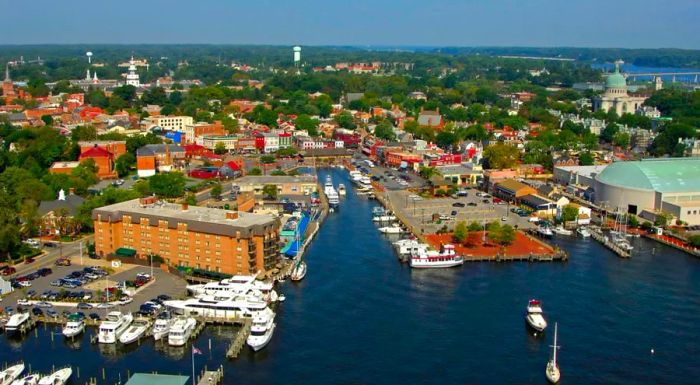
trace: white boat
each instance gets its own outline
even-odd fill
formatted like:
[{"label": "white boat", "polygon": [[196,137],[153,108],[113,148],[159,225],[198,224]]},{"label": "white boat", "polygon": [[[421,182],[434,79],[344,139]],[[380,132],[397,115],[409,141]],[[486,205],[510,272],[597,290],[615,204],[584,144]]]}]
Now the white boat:
[{"label": "white boat", "polygon": [[394,242],[394,246],[396,247],[397,251],[400,255],[409,255],[414,254],[422,250],[426,251],[429,249],[429,245],[421,243],[415,239],[405,239]]},{"label": "white boat", "polygon": [[14,380],[11,385],[37,385],[41,377],[39,374],[30,374],[30,375]]},{"label": "white boat", "polygon": [[419,250],[416,252],[411,254],[411,257],[409,261],[412,268],[447,268],[462,265],[464,261],[463,257],[456,254],[454,245],[447,244],[442,246],[440,251],[430,250]]},{"label": "white boat", "polygon": [[361,184],[366,186],[367,187],[371,187],[371,181],[370,177],[366,176],[363,175],[360,180],[360,182]]},{"label": "white boat", "polygon": [[22,332],[25,327],[25,325],[29,320],[30,316],[29,313],[23,312],[19,312],[10,316],[10,317],[5,325],[5,330],[6,334],[11,336],[16,334]]},{"label": "white boat", "polygon": [[576,231],[577,231],[577,234],[584,238],[587,238],[591,236],[591,234],[587,228],[585,227],[578,227]]},{"label": "white boat", "polygon": [[293,281],[298,281],[302,280],[305,276],[307,272],[307,265],[303,260],[299,260],[296,264],[290,275],[290,279]]},{"label": "white boat", "polygon": [[254,317],[250,334],[247,339],[247,343],[254,351],[258,351],[265,347],[271,339],[276,325],[274,322],[275,313],[269,308]]},{"label": "white boat", "polygon": [[391,224],[393,225],[378,228],[380,229],[379,230],[379,231],[386,234],[399,234],[404,232],[404,231],[398,223]]},{"label": "white boat", "polygon": [[551,347],[553,348],[552,355],[551,359],[548,362],[546,368],[546,377],[549,382],[555,384],[559,382],[561,375],[559,367],[557,361],[557,349],[560,347],[557,345],[558,327],[557,323],[555,323],[554,343]]},{"label": "white boat", "polygon": [[168,344],[171,346],[182,346],[186,344],[190,336],[194,330],[197,324],[196,319],[189,317],[185,317],[179,318],[172,324],[168,336]]},{"label": "white boat", "polygon": [[271,282],[257,280],[255,276],[239,275],[235,275],[230,278],[215,282],[211,282],[204,284],[192,285],[188,285],[187,289],[190,294],[195,297],[204,296],[215,296],[220,294],[229,295],[244,295],[261,293],[265,300],[273,300],[276,295],[273,289],[275,285]]},{"label": "white boat", "polygon": [[378,216],[385,215],[387,212],[384,208],[380,206],[377,206],[372,209],[372,215],[374,216]]},{"label": "white boat", "polygon": [[66,324],[62,330],[62,334],[67,338],[72,338],[80,334],[84,331],[85,327],[85,322],[83,317],[77,314],[70,314]]},{"label": "white boat", "polygon": [[328,175],[325,182],[324,187],[324,193],[328,200],[329,205],[333,208],[336,208],[339,204],[339,195],[332,182],[330,175]]},{"label": "white boat", "polygon": [[124,314],[118,311],[108,312],[105,320],[99,325],[98,340],[99,343],[116,343],[133,321],[133,317],[130,313]]},{"label": "white boat", "polygon": [[43,377],[39,380],[38,385],[64,385],[68,380],[72,374],[72,368],[68,367],[59,370],[47,376]]},{"label": "white boat", "polygon": [[360,171],[354,170],[349,172],[351,179],[354,183],[360,183],[362,177],[362,173]]},{"label": "white boat", "polygon": [[170,312],[164,311],[158,315],[153,327],[152,332],[153,338],[157,341],[166,336],[167,336],[174,321],[174,320]]},{"label": "white boat", "polygon": [[371,219],[375,222],[392,222],[396,220],[396,218],[394,215],[388,214],[384,214],[386,215],[375,216]]},{"label": "white boat", "polygon": [[560,235],[566,235],[568,236],[573,234],[574,233],[570,230],[564,228],[564,227],[560,225],[558,226],[553,228],[552,231],[557,234]]},{"label": "white boat", "polygon": [[136,318],[131,324],[127,330],[119,337],[119,341],[123,344],[129,344],[135,342],[142,337],[151,326],[151,320],[144,318]]},{"label": "white boat", "polygon": [[535,299],[531,299],[528,303],[526,316],[526,320],[529,326],[535,330],[540,332],[544,331],[547,326],[547,322],[544,318],[541,303],[540,301]]},{"label": "white boat", "polygon": [[346,194],[346,188],[344,184],[343,183],[339,183],[338,188],[338,194],[341,196],[345,196]]},{"label": "white boat", "polygon": [[25,365],[22,363],[11,366],[0,373],[0,385],[9,385],[17,379],[22,373],[25,369]]},{"label": "white boat", "polygon": [[548,227],[543,226],[539,226],[537,229],[537,233],[541,236],[546,238],[550,238],[554,235],[553,234],[552,230]]},{"label": "white boat", "polygon": [[177,300],[165,301],[164,305],[175,314],[229,319],[229,318],[252,317],[258,312],[267,308],[268,303],[258,297],[242,295],[236,296],[220,294],[217,296],[205,296],[183,300]]}]

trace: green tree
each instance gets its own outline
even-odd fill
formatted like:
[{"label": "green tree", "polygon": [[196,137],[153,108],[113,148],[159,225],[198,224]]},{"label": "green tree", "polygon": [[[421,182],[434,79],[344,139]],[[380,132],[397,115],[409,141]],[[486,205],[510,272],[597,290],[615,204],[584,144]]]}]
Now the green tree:
[{"label": "green tree", "polygon": [[562,222],[575,221],[578,216],[578,209],[576,206],[572,205],[567,205],[562,208],[560,219]]},{"label": "green tree", "polygon": [[172,172],[168,173],[160,173],[153,176],[148,179],[149,187],[151,191],[160,197],[171,198],[179,197],[183,195],[186,182],[185,177],[182,173],[176,172]]},{"label": "green tree", "polygon": [[654,225],[658,227],[665,227],[668,223],[668,218],[665,214],[661,213],[657,214],[656,213],[656,218],[654,222]]},{"label": "green tree", "polygon": [[27,91],[34,97],[44,97],[49,95],[50,89],[46,85],[43,79],[33,78],[28,81],[27,86]]},{"label": "green tree", "polygon": [[225,144],[222,142],[217,142],[214,149],[214,153],[220,155],[225,154],[227,151]]},{"label": "green tree", "polygon": [[579,156],[579,164],[583,166],[592,165],[594,164],[594,158],[592,154],[588,151],[581,153]]},{"label": "green tree", "polygon": [[620,132],[619,132],[614,135],[612,143],[617,146],[624,148],[628,148],[630,144],[630,136],[628,133]]},{"label": "green tree", "polygon": [[74,142],[83,141],[89,141],[97,139],[97,132],[95,127],[91,125],[85,126],[78,126],[74,128],[71,132],[71,138]]},{"label": "green tree", "polygon": [[49,126],[53,125],[53,123],[54,121],[52,116],[50,115],[42,115],[40,119],[44,122],[45,125]]},{"label": "green tree", "polygon": [[608,143],[612,143],[615,136],[619,131],[619,127],[618,125],[614,123],[610,123],[605,127],[601,133],[600,138],[602,140],[603,140]]},{"label": "green tree", "polygon": [[339,113],[334,117],[335,122],[340,126],[340,127],[348,129],[355,129],[356,127],[353,116],[347,111],[343,111]]},{"label": "green tree", "polygon": [[512,244],[515,239],[516,236],[514,228],[510,225],[506,224],[501,227],[498,242],[503,245],[507,245]]},{"label": "green tree", "polygon": [[392,124],[387,120],[383,120],[375,127],[374,131],[374,135],[378,138],[384,139],[390,141],[396,140],[396,136]]},{"label": "green tree", "polygon": [[276,159],[275,156],[271,155],[262,155],[260,158],[260,162],[264,164],[270,164],[275,163]]},{"label": "green tree", "polygon": [[212,187],[211,192],[211,196],[215,197],[216,198],[220,197],[222,193],[222,187],[220,183],[217,183]]},{"label": "green tree", "polygon": [[431,167],[421,166],[419,170],[419,175],[425,179],[430,179],[437,174],[437,170],[433,167]]},{"label": "green tree", "polygon": [[468,228],[465,221],[461,221],[456,224],[453,234],[454,241],[460,244],[464,242],[467,238],[468,236]]},{"label": "green tree", "polygon": [[700,235],[692,235],[687,237],[688,244],[694,247],[700,247]]},{"label": "green tree", "polygon": [[256,168],[252,168],[247,174],[253,176],[258,176],[262,175],[262,171],[260,168],[254,167]]},{"label": "green tree", "polygon": [[516,147],[500,143],[489,146],[484,150],[485,167],[492,169],[502,169],[513,168],[518,162],[520,153]]},{"label": "green tree", "polygon": [[305,114],[301,114],[294,120],[295,126],[297,130],[303,130],[307,131],[310,136],[317,136],[318,132],[317,127],[318,129],[319,122],[317,119],[313,119],[309,116]]},{"label": "green tree", "polygon": [[268,184],[263,186],[262,192],[264,196],[274,199],[276,199],[278,190],[276,185],[272,184]]},{"label": "green tree", "polygon": [[126,152],[118,157],[115,162],[115,169],[117,172],[119,177],[123,177],[129,174],[130,170],[134,166],[136,162],[136,158],[132,153]]},{"label": "green tree", "polygon": [[483,230],[483,225],[475,221],[473,221],[469,224],[468,229],[468,231],[472,232],[481,231]]}]

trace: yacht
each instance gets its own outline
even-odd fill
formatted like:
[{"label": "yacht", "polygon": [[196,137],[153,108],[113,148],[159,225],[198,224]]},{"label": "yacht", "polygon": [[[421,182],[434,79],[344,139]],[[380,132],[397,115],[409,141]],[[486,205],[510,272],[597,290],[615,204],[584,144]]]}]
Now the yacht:
[{"label": "yacht", "polygon": [[341,196],[345,196],[346,194],[346,188],[344,184],[343,183],[339,183],[338,188],[338,194]]},{"label": "yacht", "polygon": [[393,215],[389,213],[385,213],[387,214],[375,216],[371,219],[375,222],[391,222],[396,220],[396,217]]},{"label": "yacht", "polygon": [[429,245],[421,243],[415,239],[405,239],[394,242],[394,246],[396,247],[397,251],[401,255],[408,255],[416,253],[420,250],[427,251],[429,247]]},{"label": "yacht", "polygon": [[239,275],[235,275],[230,278],[215,282],[211,282],[204,284],[192,285],[188,285],[187,289],[190,294],[195,297],[204,296],[215,296],[220,294],[229,295],[243,295],[257,293],[261,293],[264,300],[272,300],[278,296],[273,289],[273,283],[264,281],[257,280],[255,276]]},{"label": "yacht", "polygon": [[359,184],[361,180],[362,176],[362,174],[360,171],[354,170],[349,172],[350,177],[353,182]]},{"label": "yacht", "polygon": [[381,227],[378,229],[381,233],[390,234],[399,234],[404,232],[404,231],[400,225],[401,224],[395,223],[389,226]]},{"label": "yacht", "polygon": [[37,384],[41,377],[39,374],[31,374],[29,375],[24,377],[20,379],[17,379],[10,384],[12,385],[37,385]]},{"label": "yacht", "polygon": [[166,336],[167,336],[174,321],[172,314],[168,311],[164,311],[158,315],[153,328],[152,332],[153,338],[157,341]]},{"label": "yacht", "polygon": [[360,183],[365,186],[367,187],[371,187],[371,180],[369,176],[367,176],[363,175],[360,180]]},{"label": "yacht", "polygon": [[138,318],[133,321],[128,329],[119,337],[119,341],[123,344],[129,344],[135,342],[142,337],[151,326],[151,320],[144,318]]},{"label": "yacht", "polygon": [[259,351],[267,345],[271,339],[276,325],[274,322],[275,313],[270,309],[268,308],[264,311],[260,312],[253,318],[253,322],[251,326],[251,330],[246,342],[255,351]]},{"label": "yacht", "polygon": [[430,250],[419,250],[416,252],[411,254],[411,257],[409,261],[412,268],[447,268],[462,265],[464,261],[463,257],[456,254],[454,245],[448,244],[442,246],[440,251]]},{"label": "yacht", "polygon": [[63,335],[68,338],[72,338],[80,334],[84,331],[85,327],[85,322],[84,317],[76,313],[77,314],[72,314],[68,316],[67,322],[65,326],[62,330]]},{"label": "yacht", "polygon": [[381,216],[386,214],[387,212],[384,208],[380,206],[377,206],[372,209],[372,213],[373,217],[376,216]]},{"label": "yacht", "polygon": [[130,313],[124,314],[118,311],[108,312],[105,320],[99,325],[98,342],[111,344],[116,342],[127,329],[133,320],[133,316]]},{"label": "yacht", "polygon": [[584,238],[587,238],[591,236],[591,234],[587,228],[585,227],[578,227],[576,231],[578,235],[579,235]]},{"label": "yacht", "polygon": [[559,382],[561,375],[560,370],[558,366],[557,359],[557,350],[559,347],[557,344],[558,326],[556,322],[555,324],[554,343],[551,347],[553,348],[552,354],[552,358],[548,361],[545,372],[547,379],[550,383],[555,384]]},{"label": "yacht", "polygon": [[526,316],[526,320],[529,326],[535,330],[539,332],[544,331],[547,326],[547,323],[543,316],[542,306],[540,301],[535,299],[531,299],[528,303]]},{"label": "yacht", "polygon": [[566,235],[568,236],[573,234],[574,233],[570,230],[566,229],[561,225],[558,226],[553,228],[552,231],[557,234],[560,235]]},{"label": "yacht", "polygon": [[291,273],[290,278],[293,281],[298,281],[302,280],[305,276],[307,272],[307,265],[303,260],[299,260],[296,264],[294,268]]},{"label": "yacht", "polygon": [[47,376],[43,377],[39,380],[38,385],[64,385],[68,380],[72,374],[72,368],[68,367],[59,370]]},{"label": "yacht", "polygon": [[29,313],[25,312],[19,312],[12,315],[9,319],[5,325],[5,330],[6,334],[10,336],[18,334],[24,331],[26,325],[30,318]]},{"label": "yacht", "polygon": [[183,317],[175,320],[170,329],[168,336],[168,344],[171,346],[182,346],[186,344],[190,336],[194,330],[197,324],[196,319],[189,317]]},{"label": "yacht", "polygon": [[0,373],[0,385],[9,385],[19,377],[25,369],[25,365],[22,363],[11,366]]},{"label": "yacht", "polygon": [[539,226],[537,229],[537,233],[541,236],[545,238],[550,238],[554,235],[553,234],[552,230],[548,227],[543,226]]},{"label": "yacht", "polygon": [[[242,295],[237,296],[233,295],[220,294],[216,296],[203,296],[199,298],[193,298],[185,300],[177,300],[165,301],[164,305],[175,314],[219,318],[229,318],[252,317],[258,312],[267,308],[267,302],[258,298],[258,297]],[[172,333],[172,325],[170,330]]]}]

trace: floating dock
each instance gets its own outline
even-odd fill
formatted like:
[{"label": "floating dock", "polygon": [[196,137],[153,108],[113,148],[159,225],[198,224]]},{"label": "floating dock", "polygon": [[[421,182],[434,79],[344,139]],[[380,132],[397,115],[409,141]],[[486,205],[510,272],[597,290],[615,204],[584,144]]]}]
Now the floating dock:
[{"label": "floating dock", "polygon": [[632,253],[620,247],[615,244],[606,236],[598,229],[588,228],[592,238],[599,242],[622,258],[630,258]]}]

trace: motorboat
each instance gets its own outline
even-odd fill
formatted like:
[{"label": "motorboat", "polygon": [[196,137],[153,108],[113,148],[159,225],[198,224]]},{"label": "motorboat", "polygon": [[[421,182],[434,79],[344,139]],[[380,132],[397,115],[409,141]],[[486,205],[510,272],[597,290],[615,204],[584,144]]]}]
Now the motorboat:
[{"label": "motorboat", "polygon": [[30,314],[27,312],[19,312],[10,316],[10,317],[5,325],[5,333],[9,336],[15,335],[24,331],[28,322],[30,318]]},{"label": "motorboat", "polygon": [[77,314],[72,314],[68,316],[67,322],[65,326],[62,330],[62,334],[67,338],[71,338],[75,337],[83,332],[85,328],[85,321],[83,315]]},{"label": "motorboat", "polygon": [[374,216],[372,220],[375,222],[392,222],[396,220],[396,217],[393,215],[386,213],[388,214],[378,216]]},{"label": "motorboat", "polygon": [[544,331],[547,326],[547,322],[544,318],[543,313],[542,306],[540,301],[535,299],[531,299],[528,303],[526,315],[526,320],[529,326],[535,330],[539,332]]},{"label": "motorboat", "polygon": [[267,345],[271,339],[276,325],[274,322],[275,313],[269,308],[261,312],[254,317],[252,322],[250,334],[247,339],[247,344],[255,351],[259,351]]},{"label": "motorboat", "polygon": [[0,373],[0,385],[9,385],[17,379],[22,373],[25,369],[24,363],[19,363],[8,368]]},{"label": "motorboat", "polygon": [[464,258],[456,253],[454,245],[448,244],[441,246],[441,251],[431,250],[417,250],[416,252],[412,253],[409,261],[411,268],[447,268],[462,265],[464,261]]},{"label": "motorboat", "polygon": [[37,385],[41,377],[41,375],[37,374],[31,374],[22,378],[19,378],[12,382],[11,385]]},{"label": "motorboat", "polygon": [[566,229],[561,225],[558,226],[553,228],[552,231],[556,234],[560,235],[564,235],[569,236],[573,234],[574,233],[570,230]]},{"label": "motorboat", "polygon": [[546,238],[550,238],[553,237],[553,233],[551,229],[551,228],[544,226],[539,226],[537,229],[537,233],[541,236]]},{"label": "motorboat", "polygon": [[429,247],[429,245],[421,243],[415,239],[404,239],[394,242],[394,246],[396,247],[398,254],[403,255],[408,255],[416,253],[420,250],[427,251]]},{"label": "motorboat", "polygon": [[403,228],[397,223],[395,223],[389,226],[381,227],[380,226],[379,230],[381,233],[390,234],[399,234],[404,232]]},{"label": "motorboat", "polygon": [[146,331],[150,328],[151,324],[151,320],[144,318],[136,318],[131,324],[127,330],[119,337],[119,341],[123,344],[129,344],[134,342],[138,340],[145,335]]},{"label": "motorboat", "polygon": [[43,377],[39,380],[38,385],[64,385],[68,380],[72,374],[72,368],[68,367],[59,370],[47,376]]},{"label": "motorboat", "polygon": [[187,342],[192,333],[197,325],[197,321],[191,317],[183,317],[175,320],[170,329],[168,336],[168,344],[171,346],[184,346]]},{"label": "motorboat", "polygon": [[257,293],[262,293],[264,300],[273,300],[276,295],[273,289],[274,287],[273,282],[257,280],[255,276],[241,275],[235,275],[230,278],[215,282],[210,282],[205,284],[189,285],[187,287],[188,292],[194,297],[218,295],[220,294],[243,295]]},{"label": "motorboat", "polygon": [[585,227],[578,227],[576,231],[578,235],[579,235],[584,238],[587,238],[591,236],[591,234],[589,230]]},{"label": "motorboat", "polygon": [[377,206],[372,209],[372,215],[375,216],[381,216],[386,214],[386,210],[384,208],[380,206]]},{"label": "motorboat", "polygon": [[555,384],[560,381],[561,375],[559,367],[557,361],[557,349],[560,347],[557,345],[558,327],[557,323],[555,323],[554,344],[550,347],[552,347],[552,357],[548,362],[546,368],[545,374],[547,379],[550,383]]},{"label": "motorboat", "polygon": [[166,336],[167,336],[174,321],[172,314],[168,311],[162,311],[157,317],[153,327],[152,332],[153,338],[157,341]]},{"label": "motorboat", "polygon": [[290,275],[290,279],[293,281],[298,281],[302,280],[305,276],[307,272],[307,264],[302,260],[297,261],[299,262],[295,262],[295,266]]},{"label": "motorboat", "polygon": [[353,170],[349,172],[349,173],[351,180],[355,183],[360,183],[362,177],[362,173],[361,172],[356,170]]},{"label": "motorboat", "polygon": [[[258,312],[267,308],[268,303],[258,297],[245,295],[219,294],[215,296],[202,296],[198,298],[192,298],[184,300],[177,300],[165,301],[164,305],[175,314],[180,315],[199,316],[213,318],[233,319],[244,317],[251,317]],[[172,333],[172,325],[170,330]]]},{"label": "motorboat", "polygon": [[345,196],[346,194],[346,188],[344,184],[343,183],[339,183],[337,191],[340,196]]},{"label": "motorboat", "polygon": [[130,313],[124,314],[118,311],[113,311],[108,313],[105,320],[99,325],[98,340],[99,343],[107,343],[111,344],[117,342],[121,336],[127,329],[133,321],[133,317]]}]

